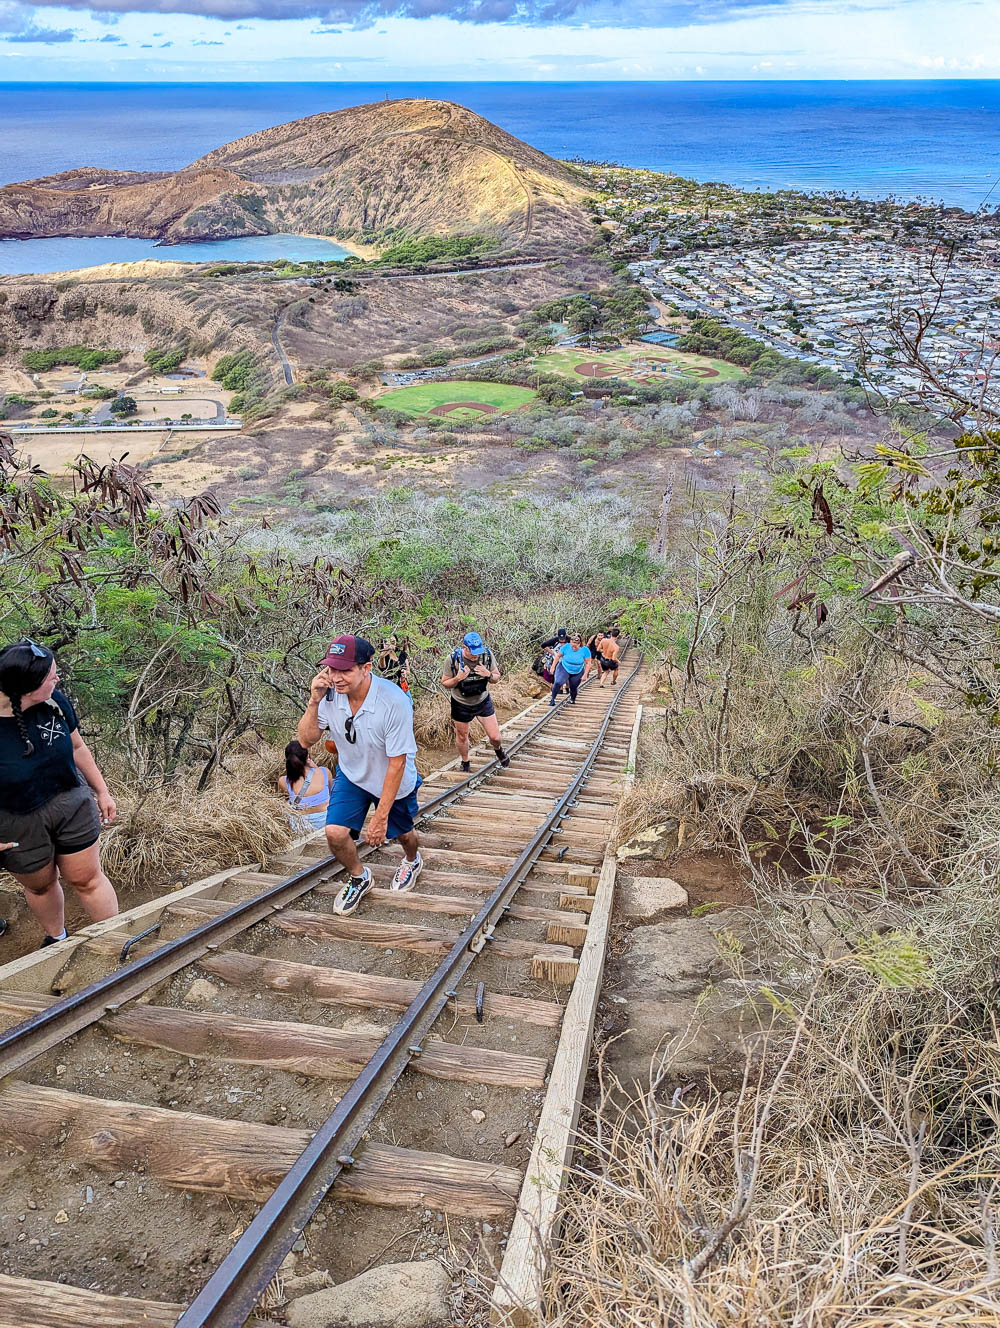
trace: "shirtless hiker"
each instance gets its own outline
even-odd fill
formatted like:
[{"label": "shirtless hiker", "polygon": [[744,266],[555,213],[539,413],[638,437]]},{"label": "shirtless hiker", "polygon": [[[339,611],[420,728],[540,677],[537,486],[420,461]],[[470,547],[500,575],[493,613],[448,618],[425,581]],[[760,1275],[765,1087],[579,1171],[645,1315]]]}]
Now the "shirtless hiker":
[{"label": "shirtless hiker", "polygon": [[620,648],[619,644],[620,630],[616,627],[603,637],[598,647],[600,652],[598,663],[601,670],[599,688],[604,687],[606,677],[611,673],[611,686],[617,685],[620,662]]}]

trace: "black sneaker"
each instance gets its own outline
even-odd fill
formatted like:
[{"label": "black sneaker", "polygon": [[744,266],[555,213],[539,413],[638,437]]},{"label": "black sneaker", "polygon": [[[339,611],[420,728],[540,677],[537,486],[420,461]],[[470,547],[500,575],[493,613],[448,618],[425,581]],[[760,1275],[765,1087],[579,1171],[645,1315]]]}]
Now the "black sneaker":
[{"label": "black sneaker", "polygon": [[461,761],[461,771],[464,773],[471,773],[471,761]]},{"label": "black sneaker", "polygon": [[56,938],[50,935],[46,935],[42,941],[38,948],[40,950],[46,948],[59,942],[60,939],[66,939],[64,938]]},{"label": "black sneaker", "polygon": [[334,911],[339,914],[350,914],[356,910],[365,894],[372,888],[374,881],[370,870],[366,867],[361,877],[351,877],[335,900],[333,906]]},{"label": "black sneaker", "polygon": [[502,747],[495,749],[495,755],[501,766],[505,768],[509,766],[511,762],[509,756]]},{"label": "black sneaker", "polygon": [[8,927],[8,923],[6,919],[0,917],[0,937],[7,933]]}]

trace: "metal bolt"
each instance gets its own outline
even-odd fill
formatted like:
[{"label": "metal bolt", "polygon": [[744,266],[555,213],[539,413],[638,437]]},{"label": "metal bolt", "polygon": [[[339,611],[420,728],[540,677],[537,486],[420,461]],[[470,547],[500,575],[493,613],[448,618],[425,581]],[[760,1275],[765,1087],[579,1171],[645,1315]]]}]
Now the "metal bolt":
[{"label": "metal bolt", "polygon": [[354,1165],[356,1159],[351,1155],[347,1154],[343,1154],[336,1157],[338,1165],[346,1167]]}]

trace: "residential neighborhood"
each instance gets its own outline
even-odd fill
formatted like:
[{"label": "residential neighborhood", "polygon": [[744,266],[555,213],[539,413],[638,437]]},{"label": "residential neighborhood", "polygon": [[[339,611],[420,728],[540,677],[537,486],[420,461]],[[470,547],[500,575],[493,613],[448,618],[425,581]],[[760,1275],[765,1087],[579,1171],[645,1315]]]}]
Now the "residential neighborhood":
[{"label": "residential neighborhood", "polygon": [[629,265],[659,304],[715,317],[782,353],[852,377],[859,374],[879,388],[904,397],[920,389],[921,379],[906,360],[892,325],[915,326],[917,317],[933,315],[921,349],[927,362],[969,393],[984,383],[1000,350],[1000,270],[965,252],[954,255],[906,248],[890,241],[851,239],[728,250],[707,250],[668,260],[648,259]]}]

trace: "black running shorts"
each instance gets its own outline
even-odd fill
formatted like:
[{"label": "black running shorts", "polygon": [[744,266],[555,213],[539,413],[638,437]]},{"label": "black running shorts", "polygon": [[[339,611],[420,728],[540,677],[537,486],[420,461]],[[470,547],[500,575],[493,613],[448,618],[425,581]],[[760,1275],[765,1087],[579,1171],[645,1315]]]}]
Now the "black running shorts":
[{"label": "black running shorts", "polygon": [[100,822],[96,804],[89,786],[83,784],[60,793],[31,813],[20,815],[0,809],[0,843],[17,842],[19,847],[0,853],[0,867],[14,874],[29,874],[47,867],[58,856],[80,852],[96,843],[100,833]]},{"label": "black running shorts", "polygon": [[619,666],[619,661],[615,660],[611,660],[601,657],[600,660],[600,666],[603,671],[609,671],[616,670]]},{"label": "black running shorts", "polygon": [[463,704],[452,696],[451,703],[451,717],[453,721],[468,723],[475,719],[495,715],[495,708],[491,697],[488,693],[482,700],[469,705]]}]

